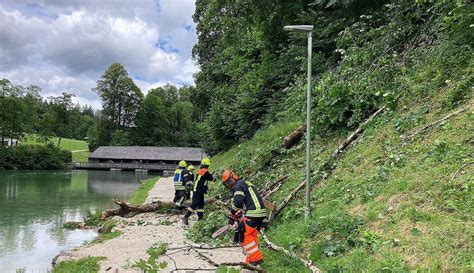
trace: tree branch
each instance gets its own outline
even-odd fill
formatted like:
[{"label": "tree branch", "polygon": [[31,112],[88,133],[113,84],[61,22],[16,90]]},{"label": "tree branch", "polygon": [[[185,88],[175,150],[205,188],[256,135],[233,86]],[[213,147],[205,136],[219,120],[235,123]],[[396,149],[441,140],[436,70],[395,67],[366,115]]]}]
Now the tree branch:
[{"label": "tree branch", "polygon": [[284,253],[286,256],[297,259],[303,263],[311,272],[315,273],[319,273],[321,272],[312,262],[304,259],[300,257],[294,253],[289,251],[282,247],[276,245],[270,241],[266,234],[262,231],[260,232],[267,246],[273,250]]}]

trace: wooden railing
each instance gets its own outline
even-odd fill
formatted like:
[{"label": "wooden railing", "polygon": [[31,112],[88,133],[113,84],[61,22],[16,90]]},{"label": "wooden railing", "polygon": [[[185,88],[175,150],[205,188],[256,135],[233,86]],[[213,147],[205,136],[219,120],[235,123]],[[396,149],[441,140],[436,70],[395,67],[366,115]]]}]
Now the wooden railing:
[{"label": "wooden railing", "polygon": [[89,162],[87,163],[73,163],[73,168],[78,169],[111,169],[130,170],[134,170],[139,169],[157,171],[173,170],[176,169],[176,164],[157,164],[135,163],[95,163]]}]

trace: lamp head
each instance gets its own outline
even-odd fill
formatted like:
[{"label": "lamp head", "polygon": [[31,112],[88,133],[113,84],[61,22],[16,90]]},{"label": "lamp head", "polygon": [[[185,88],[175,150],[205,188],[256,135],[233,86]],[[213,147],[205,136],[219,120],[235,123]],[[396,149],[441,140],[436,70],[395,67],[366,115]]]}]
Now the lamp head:
[{"label": "lamp head", "polygon": [[288,31],[299,32],[311,32],[313,30],[314,26],[312,25],[286,25],[288,26],[284,26],[284,30]]}]

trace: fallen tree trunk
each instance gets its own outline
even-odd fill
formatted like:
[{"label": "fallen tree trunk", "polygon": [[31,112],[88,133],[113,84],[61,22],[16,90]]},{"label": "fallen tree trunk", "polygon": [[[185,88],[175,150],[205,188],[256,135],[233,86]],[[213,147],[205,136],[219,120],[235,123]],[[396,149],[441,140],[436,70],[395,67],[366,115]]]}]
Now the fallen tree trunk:
[{"label": "fallen tree trunk", "polygon": [[473,105],[470,105],[464,108],[463,108],[451,113],[440,119],[428,124],[422,128],[418,130],[406,137],[405,138],[410,141],[414,139],[417,135],[431,128],[435,125],[439,124],[448,119],[460,114],[473,107]]},{"label": "fallen tree trunk", "polygon": [[288,149],[295,145],[296,143],[300,141],[306,130],[306,125],[303,125],[294,130],[294,131],[284,138],[282,145],[284,148]]},{"label": "fallen tree trunk", "polygon": [[320,273],[321,271],[310,261],[304,259],[284,248],[276,245],[270,241],[266,234],[262,231],[261,234],[267,246],[272,250],[284,253],[286,256],[297,259],[303,263],[311,272],[316,273]]},{"label": "fallen tree trunk", "polygon": [[369,123],[386,108],[383,106],[374,113],[365,121],[347,138],[343,141],[333,153],[332,156],[334,157],[343,152],[354,140],[358,138],[361,133],[365,130],[365,126]]},{"label": "fallen tree trunk", "polygon": [[279,214],[286,206],[306,184],[306,180],[305,180],[295,188],[278,206],[276,211],[275,212],[275,216]]},{"label": "fallen tree trunk", "polygon": [[[138,214],[142,213],[153,212],[165,209],[171,209],[175,207],[175,204],[172,202],[168,202],[156,201],[152,203],[140,205],[132,205],[122,200],[114,199],[113,202],[120,207],[118,208],[106,210],[102,212],[102,219],[104,219],[113,216],[131,217]],[[206,199],[206,204],[216,203],[219,205],[225,204],[223,202],[214,198]],[[190,205],[190,201],[186,201],[183,205]]]}]

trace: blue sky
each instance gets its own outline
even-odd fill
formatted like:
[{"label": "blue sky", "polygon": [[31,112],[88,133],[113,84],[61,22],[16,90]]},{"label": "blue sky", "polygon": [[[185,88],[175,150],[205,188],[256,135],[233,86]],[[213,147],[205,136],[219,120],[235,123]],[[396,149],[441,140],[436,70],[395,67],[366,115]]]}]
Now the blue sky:
[{"label": "blue sky", "polygon": [[191,50],[196,41],[195,25],[192,19],[195,7],[194,0],[138,0],[134,1],[122,0],[105,1],[87,0],[0,0],[0,78],[7,78],[15,84],[28,85],[32,84],[40,86],[45,97],[59,94],[66,91],[76,94],[76,102],[91,105],[96,109],[100,108],[100,101],[97,95],[90,90],[109,65],[115,62],[123,64],[135,82],[145,94],[151,88],[168,84],[181,85],[194,84],[193,74],[199,70],[191,56]]}]

